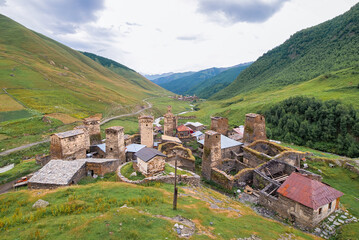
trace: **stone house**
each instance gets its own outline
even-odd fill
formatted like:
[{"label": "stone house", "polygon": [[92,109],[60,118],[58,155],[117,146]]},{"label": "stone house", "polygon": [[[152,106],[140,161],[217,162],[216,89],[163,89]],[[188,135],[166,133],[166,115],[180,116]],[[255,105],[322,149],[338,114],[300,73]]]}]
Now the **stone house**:
[{"label": "stone house", "polygon": [[133,161],[131,160],[136,160],[136,158],[135,153],[136,153],[143,148],[147,147],[145,145],[137,144],[131,144],[127,146],[126,147],[126,162]]},{"label": "stone house", "polygon": [[77,159],[86,158],[86,140],[84,132],[81,128],[76,130],[73,130],[65,132],[52,134],[51,136],[50,153],[51,159],[73,160]]},{"label": "stone house", "polygon": [[336,210],[339,205],[339,199],[343,194],[343,193],[327,185],[302,174],[295,172],[293,172],[276,191],[270,189],[268,184],[268,189],[262,189],[260,196],[260,203],[270,209],[274,210],[282,217],[290,220],[298,226],[302,228],[312,229]]},{"label": "stone house", "polygon": [[184,125],[180,125],[176,130],[178,138],[183,139],[193,138],[192,137],[193,130],[190,128]]},{"label": "stone house", "polygon": [[[238,154],[241,152],[241,148],[243,145],[243,143],[236,141],[227,137],[223,135],[222,134],[220,140],[221,154],[221,158],[224,159],[228,158],[231,159],[235,159],[237,154]],[[205,138],[201,138],[203,139],[196,141],[199,143],[203,146],[204,146]]]},{"label": "stone house", "polygon": [[143,148],[136,153],[134,154],[137,158],[137,167],[140,172],[147,177],[151,176],[159,172],[164,171],[165,167],[166,158],[167,156],[159,151],[155,149],[145,147],[147,148]]}]

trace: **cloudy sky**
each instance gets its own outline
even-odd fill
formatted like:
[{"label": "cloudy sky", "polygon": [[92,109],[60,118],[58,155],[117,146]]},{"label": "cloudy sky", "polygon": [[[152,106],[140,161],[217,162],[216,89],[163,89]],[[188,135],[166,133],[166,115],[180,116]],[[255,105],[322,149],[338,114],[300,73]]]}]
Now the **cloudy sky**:
[{"label": "cloudy sky", "polygon": [[177,72],[202,69],[212,67],[230,66],[250,61],[254,61],[264,53],[282,43],[297,31],[323,22],[341,14],[350,9],[359,0],[0,0],[0,13],[9,17],[31,29],[50,37],[75,49],[90,52],[113,59],[142,73],[152,74],[167,72]]}]

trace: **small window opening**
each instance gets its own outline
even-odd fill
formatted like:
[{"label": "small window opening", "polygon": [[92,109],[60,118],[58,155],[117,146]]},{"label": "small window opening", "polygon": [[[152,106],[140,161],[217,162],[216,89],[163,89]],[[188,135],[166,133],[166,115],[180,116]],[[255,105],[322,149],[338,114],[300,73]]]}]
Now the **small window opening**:
[{"label": "small window opening", "polygon": [[332,206],[332,202],[330,202],[328,206],[328,209],[331,210]]},{"label": "small window opening", "polygon": [[323,213],[322,212],[322,208],[319,208],[319,214]]}]

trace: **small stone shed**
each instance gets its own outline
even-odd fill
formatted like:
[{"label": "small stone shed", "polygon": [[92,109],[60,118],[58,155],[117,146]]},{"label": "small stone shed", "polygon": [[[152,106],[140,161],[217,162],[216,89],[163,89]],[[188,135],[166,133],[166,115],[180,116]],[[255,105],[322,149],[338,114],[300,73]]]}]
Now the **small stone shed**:
[{"label": "small stone shed", "polygon": [[147,177],[151,176],[159,172],[164,171],[166,159],[167,156],[159,151],[155,149],[145,147],[147,148],[143,148],[136,153],[134,154],[137,158],[137,167],[140,172]]},{"label": "small stone shed", "polygon": [[53,189],[61,186],[65,186],[75,184],[82,178],[86,175],[86,161],[82,160],[69,161],[59,160],[52,160],[38,171],[34,173],[34,175],[29,179],[28,184],[29,189]]},{"label": "small stone shed", "polygon": [[290,220],[297,225],[303,228],[307,228],[312,229],[319,223],[335,211],[339,205],[339,199],[343,194],[343,193],[327,185],[302,174],[295,172],[293,172],[285,181],[276,192],[275,194],[270,194],[269,197],[263,198],[260,201],[261,204],[277,212],[282,217]]},{"label": "small stone shed", "polygon": [[108,173],[115,172],[119,166],[120,164],[120,160],[118,159],[114,159],[96,158],[91,158],[83,160],[86,161],[86,167],[87,175],[92,176],[96,175],[99,176],[103,176]]}]

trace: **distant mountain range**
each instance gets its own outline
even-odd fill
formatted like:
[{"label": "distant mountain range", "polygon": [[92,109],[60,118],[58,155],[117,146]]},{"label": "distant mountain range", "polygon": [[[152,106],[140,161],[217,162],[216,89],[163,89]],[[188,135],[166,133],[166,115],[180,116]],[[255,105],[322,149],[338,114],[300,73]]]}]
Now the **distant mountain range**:
[{"label": "distant mountain range", "polygon": [[207,98],[219,91],[230,84],[238,75],[241,71],[248,67],[252,63],[246,63],[244,64],[240,64],[232,67],[222,68],[211,68],[203,70],[196,72],[191,72],[175,73],[171,75],[163,77],[153,80],[153,82],[164,88],[177,94],[184,95],[191,95],[195,94],[200,96],[202,98]]},{"label": "distant mountain range", "polygon": [[159,78],[169,76],[175,73],[172,72],[168,72],[170,73],[156,74],[153,75],[147,74],[142,75],[147,78],[147,79],[152,81]]}]

